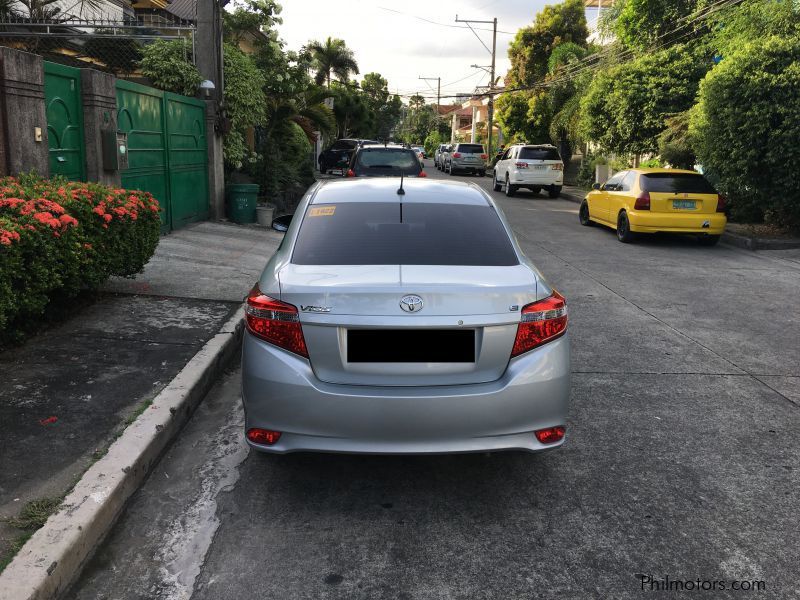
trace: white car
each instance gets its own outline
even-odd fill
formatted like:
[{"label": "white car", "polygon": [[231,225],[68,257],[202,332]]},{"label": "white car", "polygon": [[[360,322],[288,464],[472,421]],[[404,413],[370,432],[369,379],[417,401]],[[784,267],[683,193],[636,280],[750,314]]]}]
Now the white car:
[{"label": "white car", "polygon": [[507,196],[513,196],[519,188],[528,188],[536,194],[543,188],[547,188],[549,197],[554,198],[558,197],[562,189],[564,165],[556,147],[551,145],[539,145],[517,144],[507,148],[494,168],[493,177],[493,191],[500,191],[504,188]]}]

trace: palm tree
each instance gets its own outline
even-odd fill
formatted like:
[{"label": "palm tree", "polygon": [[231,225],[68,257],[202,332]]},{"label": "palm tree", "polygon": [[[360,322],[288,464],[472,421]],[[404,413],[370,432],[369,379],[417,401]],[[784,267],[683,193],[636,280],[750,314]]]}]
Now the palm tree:
[{"label": "palm tree", "polygon": [[352,50],[347,47],[344,40],[328,37],[325,42],[311,41],[306,48],[311,54],[316,71],[315,80],[318,85],[325,83],[329,89],[332,75],[342,82],[347,82],[351,74],[359,74],[359,69]]}]

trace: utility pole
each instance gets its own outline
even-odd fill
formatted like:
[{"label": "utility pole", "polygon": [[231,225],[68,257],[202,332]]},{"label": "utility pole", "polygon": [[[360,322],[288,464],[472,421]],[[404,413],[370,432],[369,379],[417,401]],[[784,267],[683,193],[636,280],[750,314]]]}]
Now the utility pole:
[{"label": "utility pole", "polygon": [[[488,110],[488,136],[487,151],[490,155],[492,151],[493,123],[494,117],[494,99],[496,56],[497,18],[495,18],[491,21],[483,20],[462,20],[456,15],[455,22],[461,22],[466,24],[484,47],[491,55],[490,79],[488,97],[489,95]],[[493,37],[491,50],[487,47],[472,27],[472,23],[489,24],[493,24]]]},{"label": "utility pole", "polygon": [[435,77],[437,78],[429,77],[421,77],[420,75],[419,79],[429,81],[437,80],[437,100],[436,104],[437,112],[437,116],[439,115],[439,111],[441,92],[441,77]]}]

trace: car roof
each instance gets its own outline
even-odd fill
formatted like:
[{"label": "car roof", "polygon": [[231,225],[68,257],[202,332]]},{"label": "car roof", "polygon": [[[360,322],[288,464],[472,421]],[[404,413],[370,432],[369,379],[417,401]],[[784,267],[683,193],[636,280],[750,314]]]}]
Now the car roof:
[{"label": "car roof", "polygon": [[636,168],[623,169],[623,170],[632,171],[642,174],[661,173],[680,174],[703,175],[693,170],[680,169],[664,168],[644,168],[640,167]]},{"label": "car roof", "polygon": [[489,205],[490,203],[484,192],[475,184],[459,181],[421,179],[413,177],[403,177],[404,196],[396,194],[400,184],[400,177],[380,177],[378,178],[352,178],[333,180],[322,180],[309,204],[331,204],[361,202],[389,202],[476,205]]}]

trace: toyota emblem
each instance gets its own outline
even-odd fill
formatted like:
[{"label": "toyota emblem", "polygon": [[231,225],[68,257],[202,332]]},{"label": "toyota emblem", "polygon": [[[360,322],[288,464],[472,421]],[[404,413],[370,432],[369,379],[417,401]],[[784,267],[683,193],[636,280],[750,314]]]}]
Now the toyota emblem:
[{"label": "toyota emblem", "polygon": [[416,295],[407,295],[402,297],[400,301],[400,307],[406,312],[412,313],[419,312],[423,307],[423,299]]}]

